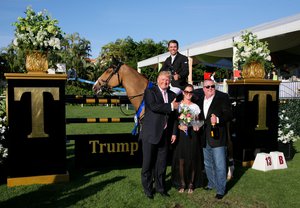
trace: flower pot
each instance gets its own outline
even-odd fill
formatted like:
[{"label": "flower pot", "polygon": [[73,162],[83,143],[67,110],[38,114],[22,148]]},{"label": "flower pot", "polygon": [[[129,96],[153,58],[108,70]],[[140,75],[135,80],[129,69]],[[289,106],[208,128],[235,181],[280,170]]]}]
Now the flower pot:
[{"label": "flower pot", "polygon": [[28,72],[29,73],[46,73],[48,69],[48,57],[47,52],[35,51],[31,51],[26,54],[26,69]]},{"label": "flower pot", "polygon": [[7,178],[7,168],[6,163],[0,163],[0,184],[2,184],[6,182]]},{"label": "flower pot", "polygon": [[278,142],[278,150],[284,154],[286,160],[291,160],[293,157],[293,144],[292,142],[286,143]]},{"label": "flower pot", "polygon": [[264,79],[265,76],[265,72],[264,65],[259,62],[252,62],[248,64],[247,64],[242,67],[243,68],[242,73],[242,77],[245,79]]}]

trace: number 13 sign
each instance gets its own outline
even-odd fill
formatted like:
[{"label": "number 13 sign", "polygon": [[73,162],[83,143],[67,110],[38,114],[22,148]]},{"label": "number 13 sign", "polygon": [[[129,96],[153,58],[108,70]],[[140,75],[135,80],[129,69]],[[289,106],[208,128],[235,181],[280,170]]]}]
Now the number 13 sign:
[{"label": "number 13 sign", "polygon": [[254,162],[252,168],[258,170],[264,171],[268,171],[278,169],[283,169],[287,168],[287,166],[285,158],[283,153],[281,152],[276,151],[274,152],[270,152],[270,154],[264,153],[259,153],[257,154]]}]

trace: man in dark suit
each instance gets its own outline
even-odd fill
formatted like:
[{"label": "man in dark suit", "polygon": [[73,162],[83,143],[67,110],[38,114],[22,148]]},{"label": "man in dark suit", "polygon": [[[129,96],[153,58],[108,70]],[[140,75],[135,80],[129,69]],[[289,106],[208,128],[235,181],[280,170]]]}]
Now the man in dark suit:
[{"label": "man in dark suit", "polygon": [[170,76],[170,72],[166,71],[161,71],[158,76],[157,81],[158,86],[154,86],[150,89],[146,89],[144,94],[145,106],[145,114],[143,120],[139,139],[142,139],[143,161],[141,175],[141,179],[145,194],[148,198],[153,199],[153,177],[154,179],[156,192],[163,196],[169,196],[165,188],[165,181],[167,161],[168,145],[172,135],[175,134],[174,122],[175,120],[173,110],[178,108],[178,103],[175,102],[176,94],[169,90]]},{"label": "man in dark suit", "polygon": [[[227,129],[228,131],[227,124],[232,118],[232,113],[231,106],[228,94],[219,91],[215,89],[215,82],[212,80],[204,80],[203,89],[203,93],[198,94],[199,98],[196,103],[198,104],[201,110],[200,119],[204,119],[204,123],[202,131],[200,131],[201,135],[201,139],[203,150],[205,171],[208,179],[208,185],[204,188],[207,190],[216,189],[217,193],[215,197],[218,199],[222,199],[225,194],[226,190],[227,170],[226,160],[227,144]],[[218,133],[217,137],[211,133],[213,125],[216,126]]]},{"label": "man in dark suit", "polygon": [[188,59],[187,57],[179,53],[178,50],[179,44],[178,46],[178,41],[174,40],[170,40],[168,43],[168,49],[170,53],[170,55],[165,61],[161,69],[161,71],[170,71],[172,75],[172,81],[171,79],[170,89],[176,93],[176,94],[180,94],[181,92],[184,88],[187,83],[187,79],[189,74],[189,70]]}]

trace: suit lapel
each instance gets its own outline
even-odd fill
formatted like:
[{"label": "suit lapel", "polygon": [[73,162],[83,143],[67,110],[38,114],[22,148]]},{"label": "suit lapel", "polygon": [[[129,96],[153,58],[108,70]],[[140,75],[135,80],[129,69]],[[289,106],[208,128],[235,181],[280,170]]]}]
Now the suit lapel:
[{"label": "suit lapel", "polygon": [[215,94],[215,95],[208,110],[207,116],[208,115],[210,115],[211,114],[213,109],[214,109],[217,97],[217,94]]},{"label": "suit lapel", "polygon": [[167,90],[168,102],[169,103],[171,103],[172,102],[171,93],[169,89]]},{"label": "suit lapel", "polygon": [[161,102],[164,103],[164,99],[162,93],[159,88],[160,87],[156,86],[155,91],[156,94]]},{"label": "suit lapel", "polygon": [[[170,65],[168,66],[172,65],[172,57],[170,55],[166,60],[166,62]],[[175,61],[175,60],[174,59],[174,61]],[[174,63],[174,62],[173,61],[173,63]]]}]

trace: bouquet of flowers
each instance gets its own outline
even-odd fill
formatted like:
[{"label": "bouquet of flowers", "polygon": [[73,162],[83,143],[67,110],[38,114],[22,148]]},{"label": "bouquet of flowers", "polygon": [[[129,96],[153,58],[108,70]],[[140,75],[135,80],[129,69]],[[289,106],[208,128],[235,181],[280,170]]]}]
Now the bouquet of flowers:
[{"label": "bouquet of flowers", "polygon": [[41,12],[35,13],[31,7],[27,7],[26,13],[26,18],[18,17],[18,22],[13,23],[14,26],[16,26],[15,33],[15,38],[13,42],[14,45],[22,49],[31,51],[32,50],[47,51],[51,49],[56,49],[61,50],[61,44],[60,42],[62,38],[62,33],[61,28],[57,26],[58,20],[51,18],[48,14],[47,9]]},{"label": "bouquet of flowers", "polygon": [[[181,106],[180,104],[178,111],[180,114],[178,118],[179,120],[180,125],[191,126],[192,124],[193,119],[194,121],[194,114],[191,110],[187,105],[183,105]],[[187,131],[185,131],[185,132],[187,136]]]},{"label": "bouquet of flowers", "polygon": [[239,68],[239,66],[243,66],[248,64],[252,62],[258,62],[262,64],[267,71],[274,67],[271,61],[270,51],[268,48],[268,43],[266,42],[260,42],[257,37],[257,36],[252,33],[253,32],[246,31],[242,33],[241,40],[242,41],[234,41],[233,45],[236,49],[236,51],[234,59],[234,63],[233,63],[235,68]]},{"label": "bouquet of flowers", "polygon": [[180,107],[179,111],[180,115],[179,116],[179,120],[180,124],[186,125],[188,126],[190,125],[192,120],[193,120],[193,115],[189,107],[185,105],[181,106],[183,107]]}]

